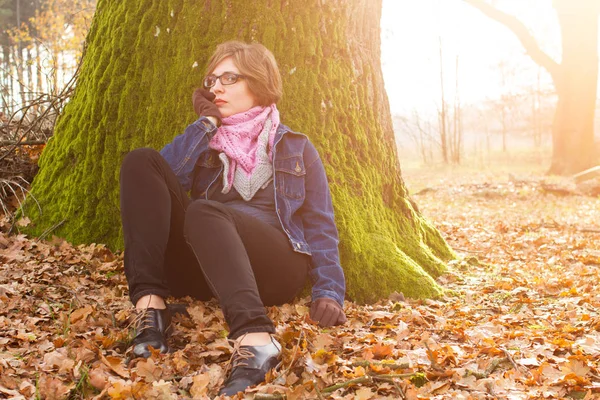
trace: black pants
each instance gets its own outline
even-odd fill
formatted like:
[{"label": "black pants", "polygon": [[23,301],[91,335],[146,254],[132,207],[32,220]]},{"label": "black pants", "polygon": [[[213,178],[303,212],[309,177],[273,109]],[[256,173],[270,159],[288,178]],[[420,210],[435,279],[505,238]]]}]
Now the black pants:
[{"label": "black pants", "polygon": [[248,332],[274,332],[273,322],[266,315],[265,305],[279,305],[291,301],[303,287],[308,274],[309,256],[294,252],[285,234],[276,228],[251,216],[230,208],[218,202],[207,200],[190,200],[164,158],[153,149],[144,148],[131,151],[122,162],[120,179],[121,211],[125,245],[125,271],[131,299],[134,305],[143,296],[153,294],[165,298],[170,295],[175,297],[190,296],[202,300],[216,297],[219,301],[230,330],[230,338],[234,339]]}]

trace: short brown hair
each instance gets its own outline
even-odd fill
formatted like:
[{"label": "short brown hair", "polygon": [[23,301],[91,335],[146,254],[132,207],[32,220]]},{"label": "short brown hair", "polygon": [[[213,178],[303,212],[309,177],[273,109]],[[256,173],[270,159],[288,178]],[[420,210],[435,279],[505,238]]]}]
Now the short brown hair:
[{"label": "short brown hair", "polygon": [[227,41],[217,46],[215,51],[209,60],[207,68],[207,74],[212,73],[218,64],[225,58],[231,57],[234,63],[239,70],[241,74],[247,77],[248,88],[255,96],[260,106],[266,106],[278,102],[282,95],[282,84],[280,72],[273,54],[264,45],[257,43],[246,43],[238,41]]}]

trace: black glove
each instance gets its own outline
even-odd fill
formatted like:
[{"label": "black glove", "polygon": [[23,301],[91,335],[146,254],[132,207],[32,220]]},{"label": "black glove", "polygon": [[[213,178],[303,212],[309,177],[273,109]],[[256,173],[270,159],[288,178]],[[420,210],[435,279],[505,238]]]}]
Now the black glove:
[{"label": "black glove", "polygon": [[310,310],[310,316],[313,321],[318,322],[319,326],[326,327],[343,324],[347,321],[345,314],[341,306],[335,300],[324,297],[323,298],[319,298],[312,302]]},{"label": "black glove", "polygon": [[215,117],[218,121],[218,125],[220,125],[222,118],[221,114],[217,106],[213,102],[216,96],[208,90],[201,88],[197,88],[194,92],[192,97],[194,109],[198,116],[210,116]]}]

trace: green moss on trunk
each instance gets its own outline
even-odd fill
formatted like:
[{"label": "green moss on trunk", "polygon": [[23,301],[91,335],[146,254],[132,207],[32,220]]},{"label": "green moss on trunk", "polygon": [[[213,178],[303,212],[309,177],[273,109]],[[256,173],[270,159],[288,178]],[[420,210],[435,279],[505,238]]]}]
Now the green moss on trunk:
[{"label": "green moss on trunk", "polygon": [[389,107],[380,67],[380,28],[381,0],[319,1],[256,0],[168,1],[99,0],[75,94],[58,122],[55,135],[46,148],[40,160],[40,171],[33,184],[32,193],[42,206],[42,213],[28,200],[26,212],[34,222],[27,229],[36,236],[49,230],[76,243],[103,242],[114,248],[122,248],[119,208],[118,177],[120,163],[127,152],[138,147],[147,146],[159,149],[195,119],[191,104],[191,92],[200,84],[207,60],[217,44],[230,39],[260,41],[273,51],[279,63],[284,82],[284,97],[279,105],[283,123],[308,135],[320,151],[329,175],[341,240],[340,248],[343,266],[347,274],[349,298],[363,302],[372,301],[399,290],[412,297],[432,297],[441,291],[433,279],[445,270],[445,261],[454,256],[440,235],[412,206],[403,182],[397,157]]}]

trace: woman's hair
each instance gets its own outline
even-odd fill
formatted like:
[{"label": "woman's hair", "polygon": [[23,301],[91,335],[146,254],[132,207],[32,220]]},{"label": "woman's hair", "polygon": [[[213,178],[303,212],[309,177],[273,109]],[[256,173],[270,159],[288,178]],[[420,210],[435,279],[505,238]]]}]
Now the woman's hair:
[{"label": "woman's hair", "polygon": [[215,51],[209,60],[207,68],[207,74],[212,73],[218,64],[225,58],[231,57],[239,72],[246,77],[249,90],[256,98],[258,105],[265,106],[278,102],[282,95],[282,82],[278,66],[272,53],[264,46],[258,43],[245,43],[238,41],[227,41],[217,46]]}]

